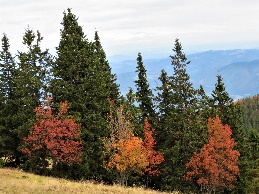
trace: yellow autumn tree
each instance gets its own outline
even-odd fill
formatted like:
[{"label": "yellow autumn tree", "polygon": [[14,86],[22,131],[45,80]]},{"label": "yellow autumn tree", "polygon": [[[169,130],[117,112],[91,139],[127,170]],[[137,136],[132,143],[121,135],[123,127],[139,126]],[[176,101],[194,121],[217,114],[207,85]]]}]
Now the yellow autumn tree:
[{"label": "yellow autumn tree", "polygon": [[143,143],[142,139],[134,136],[133,129],[134,128],[130,121],[126,119],[125,113],[122,104],[119,108],[114,108],[114,106],[111,102],[111,106],[110,113],[108,119],[109,124],[111,133],[110,132],[110,137],[105,138],[103,142],[104,144],[104,151],[105,149],[104,155],[109,158],[107,162],[105,162],[105,167],[108,169],[116,169],[118,173],[118,183],[123,186],[127,185],[127,181],[129,176],[132,172],[142,173],[143,169],[145,169],[148,165],[148,155]]}]

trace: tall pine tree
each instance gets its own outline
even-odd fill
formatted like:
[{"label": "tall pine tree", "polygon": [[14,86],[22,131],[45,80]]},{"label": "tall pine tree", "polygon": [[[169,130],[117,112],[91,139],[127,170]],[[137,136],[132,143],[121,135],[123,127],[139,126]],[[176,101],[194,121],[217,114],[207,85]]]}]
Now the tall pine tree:
[{"label": "tall pine tree", "polygon": [[6,160],[6,164],[12,161],[16,158],[17,152],[17,145],[18,139],[17,135],[14,130],[15,128],[15,118],[14,116],[16,112],[17,108],[17,104],[15,104],[15,81],[14,81],[16,69],[15,66],[15,60],[10,51],[10,47],[9,40],[6,34],[4,34],[2,40],[2,49],[0,53],[0,146],[0,157],[4,157]]},{"label": "tall pine tree", "polygon": [[41,43],[43,39],[39,31],[35,33],[32,29],[28,27],[25,31],[23,38],[23,43],[27,50],[18,52],[18,60],[16,73],[15,80],[16,88],[15,97],[17,101],[17,110],[15,115],[15,122],[16,128],[14,129],[18,136],[20,140],[17,145],[17,150],[23,143],[23,137],[27,136],[28,132],[32,127],[33,121],[35,117],[33,109],[41,104],[45,94],[48,83],[49,75],[49,68],[52,61],[52,57],[49,53],[47,49],[43,50],[41,47]]},{"label": "tall pine tree", "polygon": [[136,72],[138,73],[138,78],[139,79],[135,80],[137,91],[136,93],[137,101],[142,112],[141,120],[143,124],[144,122],[145,117],[147,117],[149,121],[150,124],[154,124],[155,122],[155,114],[153,102],[152,100],[153,96],[152,91],[149,87],[149,84],[147,79],[146,70],[142,60],[142,56],[141,53],[138,53],[137,62],[137,68]]},{"label": "tall pine tree", "polygon": [[110,89],[110,94],[109,98],[116,101],[120,97],[119,86],[116,82],[117,79],[115,74],[112,74],[111,69],[111,68],[107,59],[106,60],[106,56],[105,51],[104,51],[100,41],[100,38],[97,31],[96,30],[93,44],[94,48],[94,53],[96,57],[95,57],[99,64],[98,64],[101,68],[103,70],[101,70],[104,75],[104,78],[107,79],[106,83],[106,87],[109,91]]},{"label": "tall pine tree", "polygon": [[224,84],[221,75],[217,75],[217,83],[215,84],[215,88],[212,92],[212,97],[210,101],[211,107],[210,117],[215,117],[217,113],[221,119],[223,124],[228,124],[231,128],[233,133],[233,137],[237,143],[236,149],[240,152],[239,167],[240,171],[240,175],[238,178],[236,186],[235,193],[249,193],[248,188],[252,177],[248,169],[249,165],[248,159],[249,155],[248,147],[246,146],[247,142],[246,143],[244,131],[242,128],[241,113],[241,109],[239,103],[234,103],[232,99],[227,92]]},{"label": "tall pine tree", "polygon": [[[111,71],[100,42],[98,34],[96,33],[94,42],[89,42],[84,34],[82,27],[78,23],[78,18],[68,9],[64,14],[62,24],[60,44],[57,48],[57,59],[53,69],[54,78],[51,85],[51,91],[53,95],[54,102],[58,103],[67,100],[70,102],[70,114],[73,115],[77,122],[81,123],[82,131],[81,137],[84,143],[83,147],[83,163],[81,166],[73,167],[72,178],[79,178],[98,179],[107,180],[107,171],[102,167],[103,153],[102,138],[109,135],[109,131],[106,120],[106,116],[109,111],[109,103],[108,99],[117,97],[119,93],[116,83],[114,82],[115,78]],[[68,167],[61,166],[63,169]]]},{"label": "tall pine tree", "polygon": [[165,72],[162,72],[160,79],[162,82],[162,86],[157,88],[159,92],[158,97],[158,109],[160,113],[157,131],[157,136],[158,146],[160,150],[164,155],[165,162],[161,166],[161,188],[168,190],[176,190],[185,191],[192,186],[182,180],[183,175],[186,173],[185,165],[191,157],[194,151],[200,149],[205,141],[200,136],[205,127],[200,126],[198,114],[199,110],[198,103],[198,91],[194,89],[190,80],[189,76],[186,71],[186,67],[190,63],[183,52],[181,44],[177,38],[173,50],[175,55],[171,56],[174,72],[172,76],[167,76]]}]

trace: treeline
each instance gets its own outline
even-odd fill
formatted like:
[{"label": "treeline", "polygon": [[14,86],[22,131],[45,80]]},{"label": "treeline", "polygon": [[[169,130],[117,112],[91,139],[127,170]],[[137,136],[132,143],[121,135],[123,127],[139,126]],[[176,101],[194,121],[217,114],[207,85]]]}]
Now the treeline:
[{"label": "treeline", "polygon": [[259,95],[256,95],[256,96],[245,98],[237,101],[241,105],[242,113],[242,117],[243,123],[242,121],[243,127],[246,131],[244,132],[248,133],[252,130],[256,130],[258,133],[259,129]]},{"label": "treeline", "polygon": [[[97,32],[93,41],[89,41],[78,22],[77,17],[68,9],[63,18],[59,44],[56,49],[57,55],[53,56],[46,50],[42,50],[41,45],[43,38],[39,32],[35,32],[30,28],[26,29],[23,38],[23,44],[27,47],[26,51],[19,51],[14,57],[10,52],[9,40],[5,34],[2,39],[2,47],[0,58],[0,156],[4,166],[15,166],[35,173],[68,178],[76,180],[89,179],[110,184],[117,181],[121,184],[136,185],[144,185],[157,189],[168,191],[197,192],[217,192],[252,193],[258,191],[258,130],[252,135],[248,135],[251,127],[242,122],[242,111],[239,103],[234,103],[227,93],[221,76],[217,75],[217,82],[211,96],[206,95],[202,87],[198,89],[194,88],[186,71],[186,67],[190,63],[184,54],[180,41],[176,38],[171,58],[174,71],[173,75],[168,75],[166,71],[162,70],[159,78],[160,84],[156,89],[158,95],[154,95],[149,87],[141,53],[137,55],[136,68],[138,76],[135,82],[137,89],[136,93],[131,87],[125,97],[120,95],[119,87],[116,83],[116,76],[112,73]],[[226,157],[227,153],[234,153],[232,157]],[[223,129],[222,133],[215,132]]]}]

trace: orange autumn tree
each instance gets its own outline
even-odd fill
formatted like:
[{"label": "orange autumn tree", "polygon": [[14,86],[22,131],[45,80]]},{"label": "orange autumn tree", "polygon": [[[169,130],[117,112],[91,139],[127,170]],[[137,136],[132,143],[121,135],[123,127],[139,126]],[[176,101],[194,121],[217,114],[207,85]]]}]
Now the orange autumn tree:
[{"label": "orange autumn tree", "polygon": [[134,136],[133,130],[133,126],[127,118],[129,118],[129,116],[126,117],[122,104],[120,107],[116,108],[112,104],[108,121],[110,125],[110,137],[104,139],[103,144],[104,142],[104,150],[105,148],[104,156],[108,157],[108,161],[104,164],[107,169],[116,169],[118,172],[118,183],[121,185],[127,185],[127,181],[129,176],[132,172],[142,173],[143,169],[144,169],[148,166],[147,155],[145,147],[143,146],[143,142],[141,138]]},{"label": "orange autumn tree", "polygon": [[231,189],[235,187],[233,183],[236,179],[239,174],[238,161],[240,155],[238,151],[233,149],[236,144],[234,140],[231,136],[232,132],[229,125],[222,125],[220,118],[217,115],[216,118],[208,120],[208,127],[209,141],[207,145],[206,143],[199,153],[194,152],[194,154],[189,163],[186,164],[186,167],[191,170],[185,174],[184,179],[187,180],[196,180],[202,192],[207,193],[214,193],[226,189]]},{"label": "orange autumn tree", "polygon": [[148,165],[145,169],[144,172],[148,174],[149,176],[158,175],[160,172],[158,168],[158,165],[164,161],[164,159],[163,154],[155,150],[155,147],[156,143],[153,135],[154,131],[153,127],[152,129],[148,121],[148,120],[147,116],[144,120],[144,141],[143,143],[145,150],[146,148]]},{"label": "orange autumn tree", "polygon": [[24,138],[25,147],[22,151],[29,156],[34,159],[38,161],[43,161],[39,164],[45,164],[42,168],[48,166],[48,160],[51,159],[54,166],[58,162],[69,164],[81,162],[82,150],[82,143],[79,139],[80,133],[80,125],[75,123],[72,116],[67,116],[68,106],[68,101],[65,102],[61,102],[59,111],[58,115],[53,115],[51,107],[45,108],[47,107],[42,106],[35,108],[36,117],[37,119],[34,124],[33,128],[29,133],[28,137]]}]

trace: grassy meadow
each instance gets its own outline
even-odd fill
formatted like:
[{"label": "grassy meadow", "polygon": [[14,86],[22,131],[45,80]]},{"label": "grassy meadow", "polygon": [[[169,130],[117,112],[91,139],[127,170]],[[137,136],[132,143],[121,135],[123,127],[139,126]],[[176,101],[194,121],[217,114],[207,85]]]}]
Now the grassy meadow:
[{"label": "grassy meadow", "polygon": [[0,168],[0,194],[45,194],[49,193],[54,194],[64,194],[62,193],[71,194],[78,194],[82,193],[89,194],[104,194],[102,193],[111,194],[162,194],[162,192],[152,191],[154,190],[148,190],[141,188],[132,188],[128,187],[128,188],[117,186],[118,185],[109,186],[101,184],[95,184],[88,182],[78,182],[70,181],[63,179],[41,176],[29,173],[23,172],[19,170],[14,169]]}]

